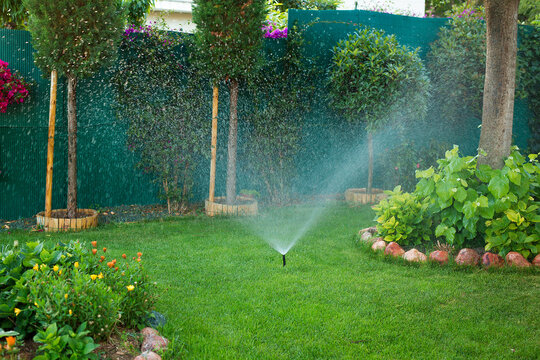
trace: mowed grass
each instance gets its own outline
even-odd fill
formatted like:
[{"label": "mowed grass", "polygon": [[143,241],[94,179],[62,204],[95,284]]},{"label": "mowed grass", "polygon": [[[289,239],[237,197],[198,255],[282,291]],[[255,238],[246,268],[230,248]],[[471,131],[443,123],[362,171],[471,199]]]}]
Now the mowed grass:
[{"label": "mowed grass", "polygon": [[[20,232],[0,234],[0,243],[41,239],[52,241],[76,239],[89,243],[94,240],[108,248],[107,256],[118,257],[124,252],[131,256],[142,250],[144,264],[152,279],[158,283],[159,299],[156,309],[167,317],[168,323],[162,331],[170,338],[175,339],[175,358],[188,359],[540,359],[540,279],[538,271],[461,269],[428,265],[415,266],[381,259],[357,245],[355,235],[360,228],[371,224],[374,215],[370,207],[354,208],[338,205],[329,209],[287,255],[287,266],[282,268],[281,255],[236,219],[199,217],[160,221],[110,225],[82,233],[54,234]],[[294,214],[295,208],[283,210]]]}]

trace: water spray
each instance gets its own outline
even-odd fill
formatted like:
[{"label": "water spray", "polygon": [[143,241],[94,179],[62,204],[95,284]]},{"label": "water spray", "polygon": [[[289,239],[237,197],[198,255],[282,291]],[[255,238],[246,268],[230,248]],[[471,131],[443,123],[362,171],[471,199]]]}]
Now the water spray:
[{"label": "water spray", "polygon": [[283,266],[283,267],[286,266],[286,261],[285,254],[282,254]]}]

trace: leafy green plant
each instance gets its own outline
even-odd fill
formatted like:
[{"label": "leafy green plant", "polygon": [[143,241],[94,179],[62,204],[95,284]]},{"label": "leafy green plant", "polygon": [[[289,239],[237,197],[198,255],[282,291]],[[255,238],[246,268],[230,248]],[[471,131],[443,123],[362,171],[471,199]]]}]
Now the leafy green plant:
[{"label": "leafy green plant", "polygon": [[188,201],[191,193],[192,179],[192,170],[203,151],[206,123],[198,105],[204,101],[203,94],[198,86],[199,80],[196,73],[189,70],[185,53],[186,49],[191,43],[189,36],[167,31],[163,24],[156,24],[151,26],[139,27],[130,26],[125,32],[121,45],[121,51],[124,55],[119,60],[113,75],[113,80],[116,90],[116,109],[120,118],[129,124],[127,147],[141,156],[137,166],[143,171],[152,175],[156,183],[160,185],[160,197],[166,201],[169,213],[182,210]]},{"label": "leafy green plant", "polygon": [[311,105],[315,89],[313,85],[316,74],[311,65],[313,59],[302,57],[301,52],[304,42],[302,29],[292,27],[284,54],[278,51],[267,54],[266,61],[264,66],[250,85],[249,89],[252,94],[254,110],[248,121],[251,126],[248,140],[245,144],[245,151],[254,185],[261,190],[262,199],[274,204],[284,204],[289,200],[292,189],[292,180],[296,174],[296,155],[300,149],[301,131],[307,112]]},{"label": "leafy green plant", "polygon": [[528,162],[515,148],[502,169],[492,169],[486,165],[481,165],[477,168],[476,157],[460,157],[458,146],[451,150],[446,152],[445,158],[438,161],[439,165],[437,170],[432,168],[417,172],[418,182],[415,194],[429,199],[428,215],[434,220],[436,237],[444,237],[448,243],[458,247],[471,245],[480,242],[485,242],[486,249],[495,251],[503,255],[510,251],[518,251],[526,257],[537,254],[540,250],[540,240],[537,236],[540,218],[536,213],[539,202],[539,168],[535,154],[530,155]]},{"label": "leafy green plant", "polygon": [[99,347],[90,336],[86,336],[90,333],[86,329],[86,323],[81,324],[75,332],[68,324],[59,329],[56,323],[52,323],[44,330],[38,332],[33,339],[36,342],[43,344],[38,349],[39,355],[34,358],[36,360],[97,360],[98,356],[92,352]]},{"label": "leafy green plant", "polygon": [[383,164],[385,174],[388,174],[385,178],[385,188],[393,188],[399,184],[404,191],[410,192],[414,190],[418,181],[415,175],[417,170],[423,170],[437,165],[437,159],[443,156],[449,145],[433,140],[425,147],[416,145],[414,141],[403,142],[402,144],[387,150],[383,154],[380,163]]},{"label": "leafy green plant", "polygon": [[396,186],[393,191],[384,191],[390,197],[381,201],[380,203],[373,207],[376,213],[377,230],[381,237],[388,242],[396,242],[403,245],[415,245],[429,241],[432,235],[431,230],[431,220],[427,215],[428,202],[411,193],[403,193],[400,186]]},{"label": "leafy green plant", "polygon": [[368,134],[369,164],[367,192],[371,193],[373,165],[372,133],[388,124],[392,118],[401,120],[408,119],[421,119],[426,114],[429,83],[422,62],[418,56],[417,50],[411,50],[405,46],[400,46],[394,35],[388,36],[381,31],[369,28],[364,28],[353,33],[346,39],[339,41],[333,50],[333,55],[329,78],[329,92],[332,106],[342,113],[351,122],[365,122]]},{"label": "leafy green plant", "polygon": [[43,325],[47,325],[53,321],[61,325],[70,325],[74,327],[87,322],[88,331],[97,339],[106,339],[114,329],[119,319],[119,309],[120,295],[112,290],[103,280],[104,273],[88,274],[76,268],[68,269],[60,275],[52,269],[44,268],[37,271],[34,278],[28,284],[29,291],[28,302],[34,306],[35,321]]}]

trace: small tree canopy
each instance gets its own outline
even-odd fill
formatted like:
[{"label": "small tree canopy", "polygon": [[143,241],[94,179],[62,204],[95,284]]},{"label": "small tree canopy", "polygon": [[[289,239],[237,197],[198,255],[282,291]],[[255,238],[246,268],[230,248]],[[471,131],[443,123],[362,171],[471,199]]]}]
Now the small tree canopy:
[{"label": "small tree canopy", "polygon": [[366,120],[368,130],[373,131],[383,126],[389,116],[399,110],[401,115],[422,117],[426,113],[429,82],[424,67],[416,51],[412,51],[404,46],[400,46],[395,37],[384,35],[384,32],[369,28],[365,28],[350,35],[348,39],[341,40],[333,50],[334,54],[330,74],[330,94],[332,105],[343,113],[351,121]]},{"label": "small tree canopy", "polygon": [[265,22],[266,14],[266,5],[264,0],[194,0],[193,19],[197,26],[195,34],[196,38],[197,52],[193,55],[200,70],[214,81],[220,81],[226,79],[240,79],[253,74],[260,64],[260,54],[263,38],[261,30]]},{"label": "small tree canopy", "polygon": [[117,52],[117,47],[124,21],[122,11],[117,0],[56,0],[52,1],[34,0],[24,0],[24,4],[30,14],[28,26],[33,38],[33,45],[36,50],[34,57],[37,66],[47,75],[51,70],[56,69],[59,75],[68,75],[78,77],[90,76],[108,61],[114,58]]}]

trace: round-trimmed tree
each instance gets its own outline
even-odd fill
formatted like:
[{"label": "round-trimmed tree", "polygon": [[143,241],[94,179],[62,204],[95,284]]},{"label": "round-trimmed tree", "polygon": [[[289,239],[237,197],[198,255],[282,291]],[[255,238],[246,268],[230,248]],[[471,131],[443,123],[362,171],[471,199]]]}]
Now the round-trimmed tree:
[{"label": "round-trimmed tree", "polygon": [[334,47],[330,75],[330,91],[331,105],[339,111],[351,122],[364,121],[368,135],[369,164],[367,192],[371,195],[373,167],[373,157],[372,134],[395,119],[410,119],[423,117],[426,113],[429,84],[422,61],[417,54],[417,50],[411,50],[405,46],[401,46],[393,35],[389,36],[378,30],[370,28],[365,28],[349,35],[347,39],[342,40]]},{"label": "round-trimmed tree", "polygon": [[254,74],[259,67],[262,59],[261,49],[263,37],[261,29],[264,25],[266,16],[266,0],[194,0],[193,19],[197,26],[195,34],[196,49],[194,53],[194,61],[202,73],[210,78],[215,87],[219,82],[225,81],[229,87],[230,97],[227,179],[226,192],[228,205],[234,203],[236,199],[236,168],[237,146],[237,129],[238,125],[237,110],[239,83]]},{"label": "round-trimmed tree", "polygon": [[24,0],[24,4],[29,13],[28,27],[32,36],[32,43],[36,51],[34,57],[36,64],[45,75],[56,69],[59,76],[66,76],[68,84],[68,100],[67,104],[68,126],[68,185],[67,214],[70,219],[76,217],[77,201],[77,125],[76,94],[77,80],[92,75],[108,61],[114,58],[117,52],[117,43],[120,38],[124,20],[123,14],[118,1],[114,0],[57,0],[53,1],[31,0]]}]

